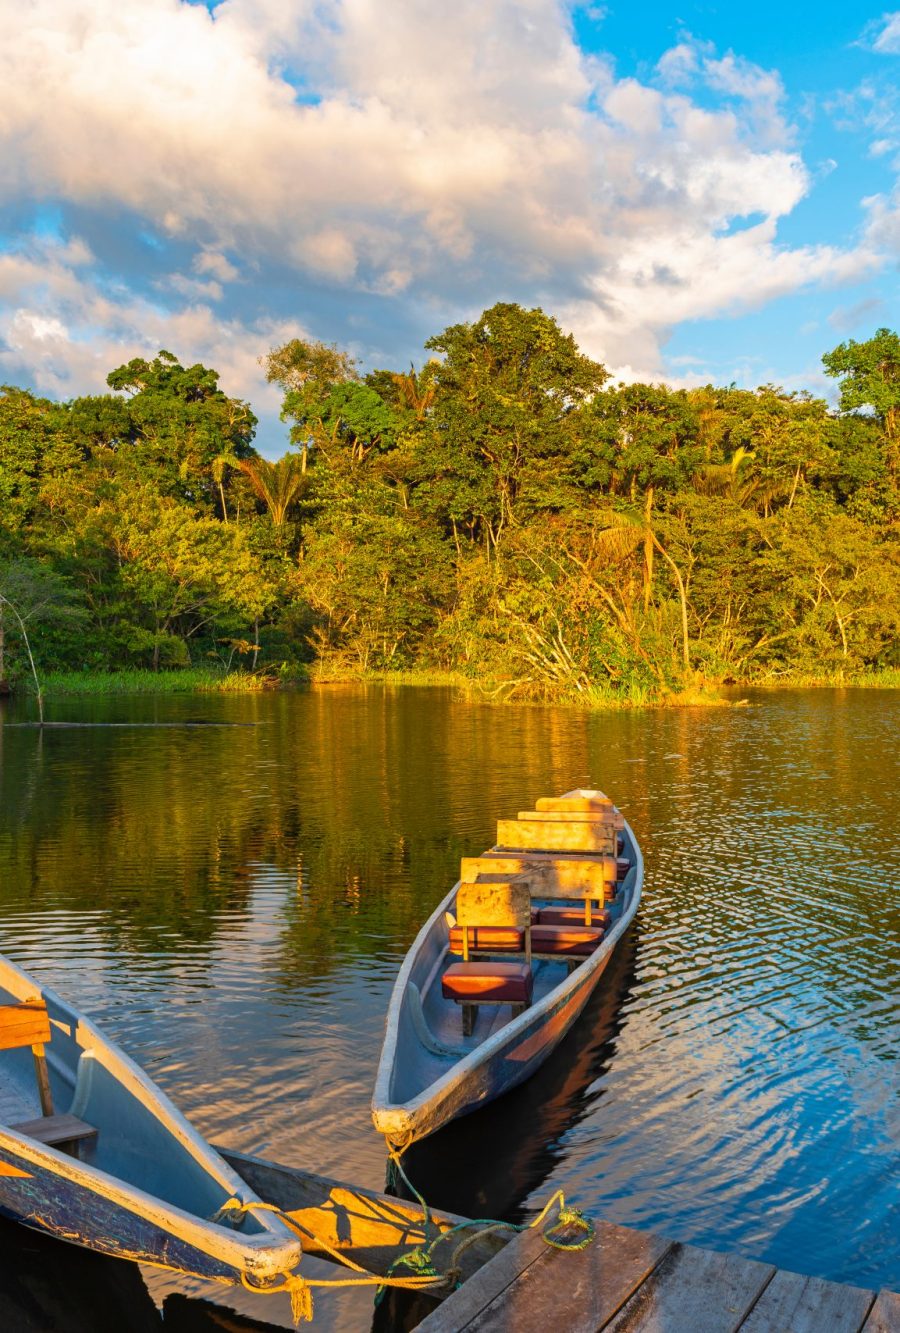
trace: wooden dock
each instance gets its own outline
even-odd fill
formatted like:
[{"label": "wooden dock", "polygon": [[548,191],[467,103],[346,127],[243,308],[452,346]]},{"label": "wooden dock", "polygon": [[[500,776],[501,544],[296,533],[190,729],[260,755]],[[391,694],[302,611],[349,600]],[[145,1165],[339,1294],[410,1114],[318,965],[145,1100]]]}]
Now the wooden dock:
[{"label": "wooden dock", "polygon": [[655,1235],[605,1222],[597,1224],[595,1239],[583,1252],[565,1252],[549,1247],[536,1231],[523,1231],[417,1326],[420,1333],[546,1333],[547,1329],[570,1333],[737,1333],[900,1333],[900,1296],[884,1290],[880,1293],[778,1270],[768,1264],[670,1241]]}]

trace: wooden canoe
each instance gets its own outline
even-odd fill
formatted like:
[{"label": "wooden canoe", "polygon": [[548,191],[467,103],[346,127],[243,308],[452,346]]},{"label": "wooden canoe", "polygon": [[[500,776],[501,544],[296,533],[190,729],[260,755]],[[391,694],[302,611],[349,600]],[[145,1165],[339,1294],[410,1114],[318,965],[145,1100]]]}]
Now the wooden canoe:
[{"label": "wooden canoe", "polygon": [[0,1212],[27,1226],[99,1252],[226,1283],[248,1282],[262,1288],[293,1272],[302,1257],[299,1240],[279,1218],[269,1213],[234,1212],[232,1226],[211,1220],[228,1199],[259,1202],[245,1182],[193,1128],[149,1077],[78,1011],[0,955]]},{"label": "wooden canoe", "polygon": [[[555,823],[544,814],[548,807],[557,820],[556,807],[589,805],[603,793],[575,792],[538,802],[538,813],[519,815],[527,823],[518,846],[509,847],[521,826],[502,820],[497,826],[505,843],[462,863],[467,877],[484,878],[476,872],[494,868],[505,873],[535,872],[538,876],[532,899],[537,907],[588,897],[597,885],[594,871],[618,854],[619,881],[614,899],[607,906],[611,920],[598,946],[580,962],[540,957],[532,960],[533,1000],[520,1014],[510,1005],[484,1007],[479,1013],[471,1036],[463,1036],[458,1005],[443,996],[441,978],[451,962],[450,936],[459,881],[445,897],[422,928],[402,964],[390,1002],[372,1106],[374,1126],[395,1146],[403,1147],[514,1088],[534,1072],[569,1031],[597,985],[612,954],[633,919],[640,900],[643,881],[643,859],[633,831],[614,806],[606,824],[600,815],[586,827],[586,814],[574,813],[571,823]],[[534,827],[548,830],[540,836],[552,845],[543,847]]]}]

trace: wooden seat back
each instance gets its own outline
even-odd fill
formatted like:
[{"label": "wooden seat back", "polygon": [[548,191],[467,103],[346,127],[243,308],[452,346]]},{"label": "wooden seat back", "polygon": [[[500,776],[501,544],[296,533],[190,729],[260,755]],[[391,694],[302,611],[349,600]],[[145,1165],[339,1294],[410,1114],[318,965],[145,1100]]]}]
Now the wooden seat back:
[{"label": "wooden seat back", "polygon": [[528,877],[521,876],[499,880],[492,876],[493,882],[461,883],[457,892],[455,909],[457,924],[463,928],[463,959],[469,961],[469,928],[484,926],[507,926],[523,932],[526,958],[530,964],[531,956],[531,896]]},{"label": "wooden seat back", "polygon": [[43,1116],[53,1116],[54,1110],[46,1061],[45,1046],[51,1039],[51,1027],[46,1004],[40,998],[9,1005],[0,1005],[0,1050],[30,1046],[34,1059],[36,1077]]}]

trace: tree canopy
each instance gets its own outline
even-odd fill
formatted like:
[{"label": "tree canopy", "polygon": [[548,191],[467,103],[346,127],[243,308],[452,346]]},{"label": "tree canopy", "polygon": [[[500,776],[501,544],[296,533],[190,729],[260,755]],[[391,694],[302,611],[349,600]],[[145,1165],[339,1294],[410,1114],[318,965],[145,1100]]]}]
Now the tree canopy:
[{"label": "tree canopy", "polygon": [[[83,668],[148,664],[158,669],[242,655],[249,665],[309,664],[322,673],[417,668],[448,670],[534,692],[579,696],[598,688],[647,697],[698,681],[761,680],[858,673],[898,665],[900,341],[889,329],[833,349],[822,360],[840,385],[839,405],[775,386],[674,389],[661,384],[616,384],[546,312],[500,302],[472,322],[455,324],[428,340],[423,366],[362,372],[349,353],[329,344],[294,339],[265,357],[266,376],[281,387],[290,448],[276,461],[254,450],[255,417],[248,403],[225,394],[214,369],[181,363],[167,350],[111,370],[108,393],[57,403],[11,385],[0,390],[0,579],[31,607],[29,636],[41,664]],[[24,658],[9,616],[0,630],[5,671],[22,674]]]}]

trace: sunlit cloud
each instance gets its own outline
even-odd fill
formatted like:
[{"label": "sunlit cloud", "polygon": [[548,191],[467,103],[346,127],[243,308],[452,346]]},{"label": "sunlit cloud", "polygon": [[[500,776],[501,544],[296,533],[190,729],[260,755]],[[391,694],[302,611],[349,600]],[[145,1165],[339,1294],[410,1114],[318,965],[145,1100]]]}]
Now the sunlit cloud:
[{"label": "sunlit cloud", "polygon": [[[335,310],[358,335],[364,355],[406,357],[412,325],[424,336],[501,298],[545,305],[615,372],[658,378],[666,373],[665,342],[677,323],[737,313],[815,284],[853,281],[881,263],[877,226],[847,245],[784,245],[777,229],[815,185],[796,145],[780,74],[686,36],[643,78],[618,76],[612,58],[585,54],[573,37],[571,9],[560,0],[466,0],[438,9],[429,0],[301,2],[226,0],[214,10],[176,0],[95,0],[81,7],[58,0],[0,1],[7,20],[0,56],[0,143],[6,167],[0,187],[0,205],[51,204],[75,219],[53,245],[22,233],[0,263],[0,366],[59,394],[100,387],[110,365],[155,344],[213,363],[259,406],[273,402],[255,360],[282,331],[302,328],[331,341]],[[118,263],[93,238],[91,226],[117,225],[147,243]]]}]

